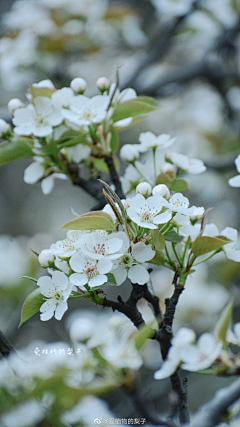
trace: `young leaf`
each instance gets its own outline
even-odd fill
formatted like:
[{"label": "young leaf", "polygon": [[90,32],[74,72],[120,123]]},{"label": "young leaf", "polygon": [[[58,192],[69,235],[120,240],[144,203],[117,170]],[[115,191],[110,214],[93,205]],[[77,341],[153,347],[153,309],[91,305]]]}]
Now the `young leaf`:
[{"label": "young leaf", "polygon": [[232,241],[223,236],[217,236],[213,237],[205,236],[198,236],[192,245],[192,250],[193,254],[197,257],[216,250],[220,249],[226,244],[230,243]]},{"label": "young leaf", "polygon": [[111,150],[112,152],[116,152],[118,150],[119,144],[119,139],[117,131],[112,126],[111,133],[111,139],[110,144]]},{"label": "young leaf", "polygon": [[19,327],[35,314],[39,311],[41,306],[44,302],[45,301],[44,296],[40,293],[40,288],[36,288],[31,294],[29,294],[24,303],[22,307],[21,313],[21,317],[20,322],[18,327]]},{"label": "young leaf", "polygon": [[38,87],[31,85],[30,86],[30,92],[33,98],[33,99],[39,96],[51,98],[52,94],[56,91],[56,89],[47,87]]},{"label": "young leaf", "polygon": [[170,242],[176,243],[181,242],[183,239],[183,237],[178,235],[175,231],[171,230],[173,231],[170,231],[164,234],[164,235],[165,240],[172,241]]},{"label": "young leaf", "polygon": [[114,231],[115,229],[115,225],[113,220],[111,216],[105,212],[101,211],[95,211],[84,214],[70,221],[63,225],[60,229],[71,230],[99,230]]},{"label": "young leaf", "polygon": [[147,340],[153,336],[155,332],[153,328],[153,323],[150,323],[150,324],[142,326],[139,329],[134,340],[137,350],[139,350],[143,347]]},{"label": "young leaf", "polygon": [[152,235],[153,243],[155,247],[156,250],[159,251],[163,250],[165,246],[165,241],[164,237],[160,232],[158,229],[154,229],[156,230],[152,230]]},{"label": "young leaf", "polygon": [[169,184],[169,188],[171,191],[180,192],[187,191],[189,189],[188,182],[186,180],[182,179],[178,179],[170,183]]},{"label": "young leaf", "polygon": [[159,108],[160,106],[156,101],[151,98],[147,97],[139,97],[129,100],[117,105],[114,110],[112,117],[113,123],[117,122],[126,118],[133,117],[140,115],[146,114]]},{"label": "young leaf", "polygon": [[148,262],[158,265],[164,265],[165,263],[165,257],[163,253],[164,252],[158,251],[156,251],[156,253],[153,259],[149,261]]},{"label": "young leaf", "polygon": [[233,311],[233,300],[231,300],[226,306],[221,314],[221,315],[217,323],[215,333],[218,339],[222,341],[225,345],[226,341],[226,337],[227,331],[230,325],[232,319]]},{"label": "young leaf", "polygon": [[0,166],[10,163],[21,158],[33,156],[32,150],[29,144],[30,139],[26,138],[21,138],[21,137],[16,140],[9,141],[5,141],[0,144]]}]

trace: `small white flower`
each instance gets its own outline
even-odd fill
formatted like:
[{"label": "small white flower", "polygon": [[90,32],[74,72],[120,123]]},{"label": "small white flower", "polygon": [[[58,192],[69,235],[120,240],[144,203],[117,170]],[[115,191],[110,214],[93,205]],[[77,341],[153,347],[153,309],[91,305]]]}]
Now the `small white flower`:
[{"label": "small white flower", "polygon": [[46,321],[50,319],[54,316],[57,320],[61,320],[64,314],[68,307],[67,300],[71,294],[73,285],[69,281],[68,277],[64,273],[57,271],[51,271],[52,278],[45,276],[38,279],[37,285],[40,286],[41,293],[47,298],[40,308],[41,313],[40,317],[42,321]]},{"label": "small white flower", "polygon": [[127,214],[131,220],[140,226],[145,228],[154,229],[158,228],[158,224],[162,224],[167,222],[172,218],[171,214],[167,211],[163,213],[160,213],[163,207],[163,201],[158,197],[151,196],[146,200],[142,194],[138,194],[130,200],[130,206],[127,210]]},{"label": "small white flower", "polygon": [[[240,175],[237,175],[232,178],[230,179],[229,180],[228,182],[231,187],[240,187]],[[235,162],[236,168],[239,174],[240,174],[240,156],[239,154],[235,160]]]},{"label": "small white flower", "polygon": [[149,278],[149,274],[146,268],[141,264],[152,259],[156,252],[152,250],[151,245],[146,245],[142,242],[137,242],[133,247],[131,252],[127,251],[125,245],[125,251],[122,255],[121,258],[114,262],[114,268],[112,272],[115,277],[117,284],[118,285],[122,284],[128,276],[132,283],[137,283],[142,285],[148,282]]},{"label": "small white flower", "polygon": [[1,119],[0,120],[0,138],[4,136],[4,134],[5,134],[10,130],[10,126],[5,120]]},{"label": "small white flower", "polygon": [[201,160],[197,159],[189,159],[188,156],[174,152],[168,152],[165,157],[168,160],[181,169],[189,173],[190,174],[198,174],[202,173],[207,170],[206,169],[206,168]]},{"label": "small white flower", "polygon": [[101,77],[97,79],[96,84],[97,87],[102,93],[108,90],[110,86],[110,82],[108,78],[105,77]]},{"label": "small white flower", "polygon": [[222,345],[223,345],[221,341],[216,342],[216,341],[213,335],[209,333],[205,333],[198,339],[197,345],[191,344],[186,345],[185,347],[181,348],[180,352],[180,356],[183,363],[180,368],[190,371],[197,371],[209,368],[218,357],[220,354],[222,349]]},{"label": "small white flower", "polygon": [[168,352],[167,357],[160,369],[154,373],[154,378],[157,380],[166,378],[172,375],[176,370],[181,362],[180,350],[190,343],[194,341],[196,337],[194,331],[188,328],[182,327],[177,331],[176,336],[172,338],[171,342],[171,346]]},{"label": "small white flower", "polygon": [[79,94],[83,94],[85,91],[87,87],[87,82],[82,78],[78,77],[76,78],[75,78],[71,81],[70,86],[73,91]]},{"label": "small white flower", "polygon": [[176,166],[175,166],[172,164],[168,162],[163,162],[165,163],[162,163],[160,168],[161,172],[161,173],[165,174],[169,172],[176,174]]},{"label": "small white flower", "polygon": [[231,260],[236,262],[240,262],[240,250],[237,250],[236,248],[236,244],[238,236],[237,230],[231,227],[226,227],[225,229],[221,231],[220,235],[222,235],[226,237],[230,240],[232,240],[232,242],[227,244],[223,246],[223,249],[225,253],[227,258]]},{"label": "small white flower", "polygon": [[41,266],[44,267],[49,267],[49,264],[53,263],[55,258],[52,252],[48,249],[43,249],[45,250],[42,250],[38,257],[38,260]]},{"label": "small white flower", "polygon": [[39,137],[45,137],[52,134],[53,130],[53,127],[59,125],[63,120],[60,108],[55,108],[51,103],[51,99],[47,97],[39,96],[34,99],[34,104],[35,105],[31,104],[26,107],[19,108],[14,111],[13,118],[13,123],[16,127],[14,128],[14,132],[18,135],[33,135]]},{"label": "small white flower", "polygon": [[171,136],[166,134],[162,134],[158,136],[154,135],[152,132],[148,131],[149,132],[141,133],[139,139],[139,140],[141,144],[140,144],[138,148],[139,152],[145,152],[150,149],[165,148],[169,146],[173,143],[175,142],[176,138],[171,138]]},{"label": "small white flower", "polygon": [[67,238],[61,241],[57,241],[57,242],[51,245],[50,249],[53,254],[59,257],[64,258],[68,258],[75,254],[81,247],[86,241],[88,234],[87,232],[83,231],[75,231],[69,230],[67,233]]},{"label": "small white flower", "polygon": [[232,343],[232,344],[240,346],[240,322],[236,322],[233,327],[233,331],[229,330],[227,332],[227,337],[226,337],[228,342]]},{"label": "small white flower", "polygon": [[166,201],[164,198],[164,205],[169,208],[172,212],[176,212],[181,214],[189,216],[194,215],[195,210],[193,207],[189,208],[189,200],[184,196],[180,193],[176,193],[168,200],[170,201]]},{"label": "small white flower", "polygon": [[98,260],[102,258],[106,257],[112,260],[114,260],[118,258],[122,255],[121,251],[120,251],[123,245],[123,241],[121,238],[121,236],[126,233],[121,232],[117,233],[113,233],[109,235],[103,236],[105,235],[101,235],[96,231],[91,233],[87,236],[85,244],[81,248],[83,253],[93,259]]},{"label": "small white flower", "polygon": [[159,195],[167,199],[168,200],[170,198],[171,194],[169,188],[164,184],[160,184],[156,186],[152,189],[152,194],[153,196],[157,196]]},{"label": "small white flower", "polygon": [[19,99],[18,98],[15,98],[11,99],[8,103],[8,109],[11,114],[13,114],[14,111],[19,108],[25,107],[24,103]]},{"label": "small white flower", "polygon": [[150,184],[146,182],[143,182],[139,184],[138,185],[136,188],[136,192],[137,194],[141,194],[145,197],[148,197],[152,192],[152,188]]},{"label": "small white flower", "polygon": [[91,288],[98,287],[102,285],[108,281],[108,277],[105,275],[111,271],[113,265],[110,259],[105,257],[98,260],[92,259],[89,257],[83,257],[78,254],[74,254],[70,260],[70,265],[72,269],[75,273],[70,276],[70,281],[76,286],[84,290],[85,289],[84,285],[88,284]]},{"label": "small white flower", "polygon": [[106,111],[109,101],[109,97],[100,95],[89,98],[83,95],[80,95],[73,98],[69,106],[70,108],[69,110],[62,107],[62,113],[65,119],[67,119],[71,122],[79,126],[88,125],[92,123],[98,123],[104,120],[106,116]]},{"label": "small white flower", "polygon": [[120,152],[120,156],[123,161],[129,162],[133,162],[137,159],[139,158],[139,152],[135,144],[126,144],[121,148]]}]

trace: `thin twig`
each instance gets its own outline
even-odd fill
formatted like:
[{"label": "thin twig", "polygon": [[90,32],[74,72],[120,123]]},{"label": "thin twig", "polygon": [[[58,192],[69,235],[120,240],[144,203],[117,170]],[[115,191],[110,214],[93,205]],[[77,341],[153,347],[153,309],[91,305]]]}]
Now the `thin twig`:
[{"label": "thin twig", "polygon": [[3,357],[7,357],[11,354],[10,353],[14,352],[14,350],[12,346],[2,332],[0,330],[0,353],[1,353]]},{"label": "thin twig", "polygon": [[114,164],[112,155],[111,155],[107,157],[106,157],[105,161],[109,169],[111,180],[115,187],[115,191],[117,195],[118,195],[120,199],[125,199],[125,196],[122,190],[121,182],[119,178],[119,176],[117,172]]}]

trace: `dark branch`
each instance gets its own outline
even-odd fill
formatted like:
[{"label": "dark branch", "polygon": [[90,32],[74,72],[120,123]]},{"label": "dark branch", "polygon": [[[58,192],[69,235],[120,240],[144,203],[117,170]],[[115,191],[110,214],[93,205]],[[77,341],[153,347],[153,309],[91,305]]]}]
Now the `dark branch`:
[{"label": "dark branch", "polygon": [[124,192],[123,194],[121,183],[117,172],[114,164],[112,154],[105,159],[105,161],[109,169],[111,180],[115,187],[115,191],[117,195],[118,195],[120,199],[124,199],[125,197]]},{"label": "dark branch", "polygon": [[0,332],[0,352],[4,358],[9,356],[11,352],[14,352],[14,350],[13,348],[1,331]]},{"label": "dark branch", "polygon": [[224,415],[230,405],[234,403],[238,399],[240,398],[240,379],[238,379],[228,386],[217,391],[212,400],[203,405],[201,409],[196,413],[191,423],[190,422],[190,427],[214,427],[219,424],[223,415]]}]

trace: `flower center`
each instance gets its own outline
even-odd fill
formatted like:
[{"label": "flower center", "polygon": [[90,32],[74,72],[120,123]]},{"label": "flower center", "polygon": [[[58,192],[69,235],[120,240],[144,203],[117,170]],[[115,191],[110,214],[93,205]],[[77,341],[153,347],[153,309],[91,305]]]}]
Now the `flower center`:
[{"label": "flower center", "polygon": [[75,242],[74,240],[66,239],[64,241],[63,239],[62,245],[64,250],[68,252],[69,251],[71,251],[75,249]]},{"label": "flower center", "polygon": [[93,249],[95,254],[98,254],[105,255],[106,250],[105,245],[105,244],[98,244],[94,246]]},{"label": "flower center", "polygon": [[145,207],[140,210],[140,218],[142,222],[152,222],[154,217],[156,213],[152,211],[149,207]]},{"label": "flower center", "polygon": [[97,275],[98,274],[97,267],[97,266],[92,264],[91,262],[87,262],[84,266],[83,269],[83,273],[89,278],[91,278]]},{"label": "flower center", "polygon": [[130,268],[132,265],[134,261],[132,255],[128,253],[125,254],[121,257],[120,264],[124,266],[126,268]]}]

